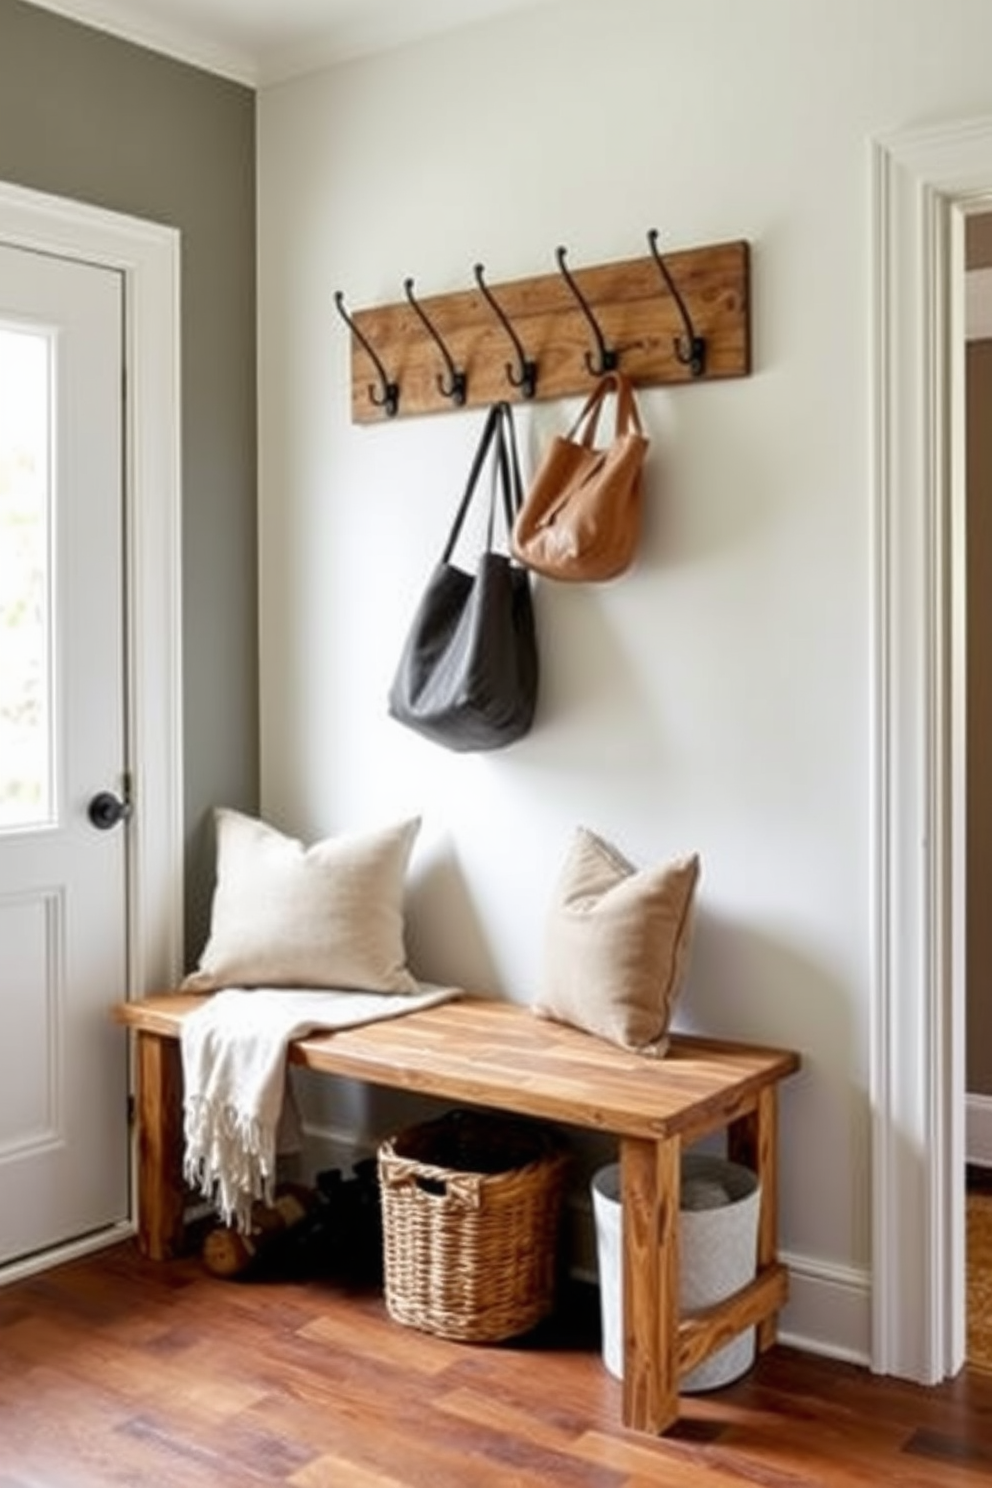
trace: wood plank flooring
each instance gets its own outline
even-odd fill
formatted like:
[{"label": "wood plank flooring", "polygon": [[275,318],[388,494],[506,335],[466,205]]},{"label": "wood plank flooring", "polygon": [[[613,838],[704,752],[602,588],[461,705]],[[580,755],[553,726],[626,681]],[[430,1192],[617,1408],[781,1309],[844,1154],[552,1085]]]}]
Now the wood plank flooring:
[{"label": "wood plank flooring", "polygon": [[566,1294],[556,1316],[528,1339],[494,1347],[453,1344],[391,1323],[377,1288],[329,1282],[234,1282],[210,1277],[196,1258],[161,1264],[145,1263],[128,1243],[0,1290],[0,1488],[254,1488],[260,1484],[304,1488],[656,1488],[886,1488],[977,1488],[992,1478],[992,1376],[972,1371],[933,1391],[874,1378],[863,1371],[778,1347],[763,1357],[747,1378],[711,1396],[684,1397],[681,1423],[663,1440],[640,1437],[620,1427],[620,1386],[601,1366],[596,1292],[588,1288]]}]

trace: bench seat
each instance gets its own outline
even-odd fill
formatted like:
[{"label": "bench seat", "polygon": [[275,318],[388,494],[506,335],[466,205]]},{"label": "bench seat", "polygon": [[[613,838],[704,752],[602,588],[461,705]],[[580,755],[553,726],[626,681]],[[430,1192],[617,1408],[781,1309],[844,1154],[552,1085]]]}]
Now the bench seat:
[{"label": "bench seat", "polygon": [[[788,1277],[777,1255],[777,1083],[799,1069],[799,1056],[792,1051],[676,1035],[664,1060],[640,1056],[571,1028],[535,1016],[531,1009],[503,1000],[465,996],[400,1017],[300,1039],[290,1044],[290,1062],[320,1072],[613,1135],[619,1142],[623,1225],[624,1425],[654,1434],[664,1431],[678,1419],[678,1381],[744,1329],[755,1326],[760,1350],[774,1343],[776,1316],[787,1297]],[[139,1246],[152,1259],[168,1259],[182,1250],[185,1189],[182,1180],[182,1083],[179,1043],[182,1022],[204,999],[192,994],[164,993],[117,1005],[114,1018],[136,1033]],[[727,1156],[757,1172],[761,1187],[757,1273],[753,1282],[732,1298],[684,1318],[679,1315],[679,1196],[681,1150],[701,1138],[720,1130],[727,1133]]]}]

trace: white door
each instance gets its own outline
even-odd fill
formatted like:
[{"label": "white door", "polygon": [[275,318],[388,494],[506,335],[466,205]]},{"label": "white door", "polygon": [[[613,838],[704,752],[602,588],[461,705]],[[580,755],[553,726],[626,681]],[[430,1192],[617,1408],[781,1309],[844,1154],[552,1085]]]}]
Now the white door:
[{"label": "white door", "polygon": [[[123,277],[114,269],[0,244],[0,1266],[128,1219],[127,1046],[109,1020],[109,1007],[127,993],[126,819],[108,825],[126,791],[123,589]],[[103,825],[90,821],[91,803],[105,791]]]}]

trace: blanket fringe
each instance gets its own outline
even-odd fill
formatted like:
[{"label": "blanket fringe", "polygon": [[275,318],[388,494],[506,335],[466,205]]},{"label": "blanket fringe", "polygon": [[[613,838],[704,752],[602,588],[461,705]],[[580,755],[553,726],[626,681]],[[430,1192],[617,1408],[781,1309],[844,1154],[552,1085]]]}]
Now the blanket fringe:
[{"label": "blanket fringe", "polygon": [[235,1224],[241,1234],[250,1234],[253,1201],[260,1200],[270,1207],[274,1201],[276,1158],[276,1133],[274,1128],[229,1103],[221,1103],[201,1095],[187,1098],[184,1121],[185,1131],[184,1179],[214,1206],[225,1224]]}]

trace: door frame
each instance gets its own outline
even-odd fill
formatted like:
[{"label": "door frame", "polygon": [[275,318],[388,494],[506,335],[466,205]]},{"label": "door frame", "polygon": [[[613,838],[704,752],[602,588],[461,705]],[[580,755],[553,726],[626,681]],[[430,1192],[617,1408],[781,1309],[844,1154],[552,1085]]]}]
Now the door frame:
[{"label": "door frame", "polygon": [[965,1360],[964,1079],[965,999],[965,589],[964,232],[966,216],[992,204],[992,116],[936,128],[906,131],[872,141],[872,694],[873,732],[871,1080],[873,1177],[872,1368],[930,1385],[957,1373]]},{"label": "door frame", "polygon": [[[123,281],[125,396],[124,472],[125,716],[127,757],[136,808],[127,830],[127,996],[176,984],[182,971],[183,859],[181,600],[180,235],[176,229],[0,181],[0,243],[119,270]],[[4,1281],[117,1239],[123,1227],[119,1227],[3,1269]]]}]

